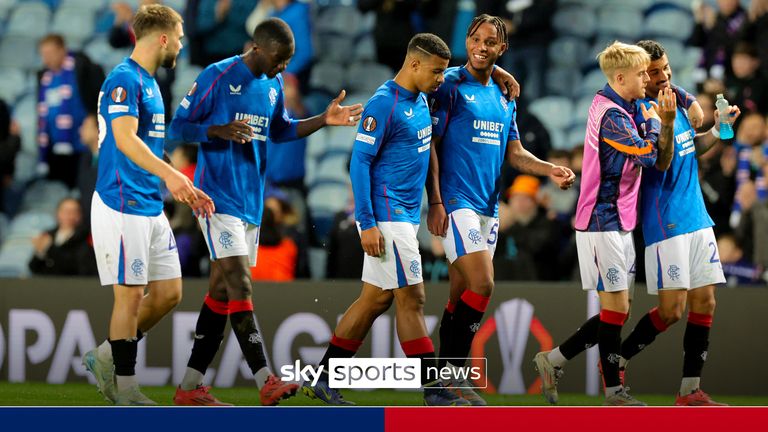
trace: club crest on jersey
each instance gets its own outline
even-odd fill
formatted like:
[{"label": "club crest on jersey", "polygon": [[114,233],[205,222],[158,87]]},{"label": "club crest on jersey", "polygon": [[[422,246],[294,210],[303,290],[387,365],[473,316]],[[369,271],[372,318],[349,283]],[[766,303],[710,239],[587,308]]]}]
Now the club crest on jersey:
[{"label": "club crest on jersey", "polygon": [[609,268],[606,274],[606,279],[613,285],[615,285],[619,280],[619,272],[616,268],[610,267],[612,268]]},{"label": "club crest on jersey", "polygon": [[409,120],[410,119],[412,118],[414,114],[413,113],[413,108],[411,108],[408,110],[403,112]]},{"label": "club crest on jersey", "polygon": [[274,88],[270,88],[269,95],[270,102],[273,107],[276,103],[277,97],[277,90]]},{"label": "club crest on jersey", "polygon": [[371,116],[367,116],[363,121],[362,125],[364,130],[368,132],[372,132],[376,129],[377,125],[377,122],[375,118]]},{"label": "club crest on jersey", "polygon": [[415,259],[411,261],[409,269],[413,275],[415,277],[419,277],[419,276],[421,272],[420,263],[419,261]]},{"label": "club crest on jersey", "polygon": [[235,86],[231,84],[229,84],[230,95],[240,95],[241,93],[241,91],[242,85]]},{"label": "club crest on jersey", "polygon": [[233,235],[229,232],[224,232],[220,233],[219,243],[226,249],[227,249],[233,245],[232,236]]},{"label": "club crest on jersey", "polygon": [[679,279],[680,277],[680,269],[678,266],[674,265],[670,265],[667,272],[671,280],[675,281]]},{"label": "club crest on jersey", "polygon": [[122,87],[116,87],[111,93],[111,99],[116,103],[121,103],[125,101],[127,96],[127,94],[126,90]]},{"label": "club crest on jersey", "polygon": [[139,277],[143,274],[145,265],[141,259],[136,259],[132,262],[131,267],[131,269],[135,277]]},{"label": "club crest on jersey", "polygon": [[194,82],[191,87],[187,94],[187,96],[193,96],[197,89],[197,84],[198,83]]},{"label": "club crest on jersey", "polygon": [[470,241],[474,244],[478,244],[482,241],[482,237],[480,233],[477,229],[473,228],[469,230],[468,237]]}]

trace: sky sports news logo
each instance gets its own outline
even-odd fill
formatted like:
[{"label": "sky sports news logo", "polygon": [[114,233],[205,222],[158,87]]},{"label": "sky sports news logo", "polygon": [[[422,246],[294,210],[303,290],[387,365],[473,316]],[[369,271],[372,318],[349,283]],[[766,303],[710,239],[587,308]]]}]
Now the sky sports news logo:
[{"label": "sky sports news logo", "polygon": [[[323,366],[303,365],[298,359],[292,364],[282,366],[280,370],[282,380],[309,383],[314,387],[326,372],[330,388],[349,389],[417,389],[422,387],[422,376],[421,359],[415,358],[330,358],[327,372]],[[441,368],[433,366],[426,368],[427,382],[440,380],[457,388],[487,388],[487,377],[484,372],[487,368],[487,358],[462,359],[464,366],[459,367],[449,364]],[[472,360],[482,360],[482,366],[476,366]],[[456,359],[442,359],[450,361]]]}]

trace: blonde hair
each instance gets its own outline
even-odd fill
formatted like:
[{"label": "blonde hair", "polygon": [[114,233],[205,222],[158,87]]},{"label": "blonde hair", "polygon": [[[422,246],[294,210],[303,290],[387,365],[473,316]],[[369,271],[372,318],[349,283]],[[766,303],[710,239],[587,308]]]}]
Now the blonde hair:
[{"label": "blonde hair", "polygon": [[650,55],[642,48],[636,45],[627,44],[616,41],[606,48],[596,56],[601,70],[607,78],[609,82],[613,81],[615,72],[619,70],[633,68],[641,66],[647,67],[651,61]]},{"label": "blonde hair", "polygon": [[183,19],[180,14],[168,6],[156,4],[152,4],[143,6],[138,10],[133,19],[132,25],[135,36],[137,40],[150,33],[156,30],[166,31],[170,32],[174,30],[177,24],[183,23]]}]

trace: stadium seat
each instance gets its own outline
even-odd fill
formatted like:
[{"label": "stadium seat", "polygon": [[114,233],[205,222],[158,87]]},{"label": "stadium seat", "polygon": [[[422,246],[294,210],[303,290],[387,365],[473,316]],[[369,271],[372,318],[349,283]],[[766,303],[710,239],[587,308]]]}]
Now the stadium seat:
[{"label": "stadium seat", "polygon": [[594,35],[596,27],[596,18],[594,13],[591,9],[573,5],[575,6],[558,8],[554,15],[552,23],[558,34],[563,35],[571,35],[585,38],[589,38]]},{"label": "stadium seat", "polygon": [[582,96],[575,102],[573,115],[572,120],[570,127],[574,127],[577,125],[585,125],[588,118],[589,113],[589,109],[591,105],[594,98],[594,94],[588,94],[583,96]]},{"label": "stadium seat", "polygon": [[40,233],[52,229],[57,225],[54,217],[51,213],[36,212],[25,212],[18,215],[11,221],[8,232],[8,241],[14,239],[31,238]]},{"label": "stadium seat", "polygon": [[589,44],[583,39],[578,37],[568,36],[558,38],[551,43],[548,49],[548,56],[551,65],[558,66],[563,66],[580,67],[583,62],[585,57],[589,51]]},{"label": "stadium seat", "polygon": [[585,139],[586,131],[586,121],[581,125],[575,125],[568,130],[566,137],[567,148],[568,150],[572,149],[575,145],[583,145]]},{"label": "stadium seat", "polygon": [[313,180],[313,184],[330,181],[335,182],[344,183],[349,181],[349,176],[347,168],[347,164],[351,153],[342,151],[331,151],[320,156],[317,162],[315,175]]},{"label": "stadium seat", "polygon": [[36,152],[21,151],[17,155],[15,161],[16,168],[14,176],[14,182],[25,183],[32,179],[36,174],[36,167],[38,160],[38,156]]},{"label": "stadium seat", "polygon": [[346,36],[353,39],[360,31],[360,25],[363,19],[356,7],[352,6],[326,7],[320,11],[315,21],[315,28],[317,33],[322,34],[328,33]]},{"label": "stadium seat", "polygon": [[[92,14],[104,8],[107,2],[104,0],[60,0],[58,7],[59,9],[76,8],[81,10],[84,12],[89,12]],[[169,1],[168,1],[163,2],[168,5]]]},{"label": "stadium seat", "polygon": [[656,38],[655,40],[661,44],[662,44],[666,52],[671,66],[674,72],[678,72],[680,69],[690,67],[690,65],[687,61],[687,57],[686,50],[682,42],[676,39],[668,38]]},{"label": "stadium seat", "polygon": [[22,202],[21,210],[27,212],[35,212],[53,214],[60,201],[70,195],[68,188],[62,183],[55,181],[40,180],[28,187]]},{"label": "stadium seat", "polygon": [[13,9],[16,5],[17,1],[15,0],[0,0],[0,21],[4,21],[10,14]]},{"label": "stadium seat", "polygon": [[18,123],[21,129],[22,149],[31,153],[37,153],[37,141],[36,143],[37,130],[36,95],[30,92],[16,103],[13,110],[13,117]]},{"label": "stadium seat", "polygon": [[328,142],[328,149],[334,151],[340,151],[349,154],[352,150],[357,131],[357,127],[337,127],[332,129],[331,127]]},{"label": "stadium seat", "polygon": [[312,213],[327,213],[334,214],[345,207],[348,197],[348,185],[347,181],[318,181],[309,187],[308,201],[308,205]]},{"label": "stadium seat", "polygon": [[644,25],[644,37],[649,38],[661,38],[659,37],[673,38],[683,42],[689,38],[692,32],[694,25],[693,18],[690,12],[672,8],[665,8],[652,13],[645,18]]},{"label": "stadium seat", "polygon": [[33,246],[28,238],[22,239],[10,239],[3,243],[2,248],[0,248],[0,278],[16,278],[27,277],[30,273],[28,267],[28,263],[34,252]]},{"label": "stadium seat", "polygon": [[379,86],[380,86],[386,81],[394,78],[395,74],[386,66],[376,63],[356,63],[351,65],[346,72],[346,81],[348,85],[347,91],[373,94]]},{"label": "stadium seat", "polygon": [[125,57],[130,56],[130,49],[126,48],[122,49],[115,49],[110,46],[106,36],[99,36],[90,41],[84,48],[84,52],[93,60],[102,65],[106,74],[108,74],[115,66],[123,61]]},{"label": "stadium seat", "polygon": [[7,67],[28,70],[36,69],[40,67],[40,60],[38,56],[37,45],[37,37],[15,36],[6,35],[0,39],[0,67]]},{"label": "stadium seat", "polygon": [[46,3],[35,1],[25,1],[18,4],[11,14],[6,32],[6,36],[23,36],[36,39],[42,37],[48,33],[49,24],[51,16],[51,11]]},{"label": "stadium seat", "polygon": [[344,86],[344,81],[345,73],[343,68],[340,64],[333,62],[322,62],[313,66],[310,78],[310,87],[317,90],[322,90],[335,96]]},{"label": "stadium seat", "polygon": [[13,68],[5,68],[0,71],[0,98],[10,105],[14,104],[19,96],[20,96],[27,91],[27,83],[25,74],[21,70]]},{"label": "stadium seat", "polygon": [[578,93],[579,96],[585,96],[589,95],[593,96],[598,90],[602,89],[607,82],[605,76],[600,69],[594,69],[582,78]]},{"label": "stadium seat", "polygon": [[84,42],[92,36],[94,32],[94,28],[95,16],[93,11],[88,9],[82,9],[78,7],[59,7],[54,15],[51,27],[51,31],[63,35],[69,48],[83,48]]},{"label": "stadium seat", "polygon": [[602,8],[598,11],[597,22],[597,31],[598,35],[605,37],[605,36],[634,41],[640,38],[643,32],[643,16],[641,12],[635,10],[619,8],[614,6]]},{"label": "stadium seat", "polygon": [[571,144],[567,141],[567,137],[563,130],[550,127],[546,127],[549,134],[551,144],[553,149],[567,150],[571,148]]},{"label": "stadium seat", "polygon": [[555,96],[549,96],[535,100],[529,104],[529,111],[533,113],[548,129],[562,129],[570,125],[573,114],[573,103],[570,98]]},{"label": "stadium seat", "polygon": [[341,64],[345,64],[349,63],[353,56],[354,48],[354,39],[345,35],[331,34],[323,34],[317,36],[317,58],[324,62],[331,62]]},{"label": "stadium seat", "polygon": [[377,59],[375,41],[372,34],[366,34],[358,39],[355,44],[353,57],[355,62],[375,62]]},{"label": "stadium seat", "polygon": [[581,73],[577,67],[552,67],[546,71],[545,80],[545,86],[547,94],[571,97],[576,95],[578,89],[578,85],[581,79]]}]

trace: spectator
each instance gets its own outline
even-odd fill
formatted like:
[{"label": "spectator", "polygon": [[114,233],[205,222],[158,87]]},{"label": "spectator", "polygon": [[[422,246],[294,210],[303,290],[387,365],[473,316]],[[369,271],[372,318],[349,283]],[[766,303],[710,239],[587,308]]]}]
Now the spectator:
[{"label": "spectator", "polygon": [[252,34],[256,26],[266,18],[275,17],[282,19],[288,24],[294,34],[295,44],[295,52],[284,73],[292,74],[297,78],[302,88],[306,88],[309,78],[314,51],[312,41],[312,29],[310,15],[310,6],[306,1],[292,0],[261,0],[248,17],[245,27],[247,34]]},{"label": "spectator", "polygon": [[91,202],[95,187],[98,175],[99,133],[96,114],[89,114],[83,121],[79,129],[80,140],[87,150],[81,153],[79,162],[77,188],[80,195],[80,203],[81,207],[84,211],[83,218],[83,226],[90,226],[90,214]]},{"label": "spectator", "polygon": [[551,18],[557,7],[556,0],[516,1],[477,0],[477,9],[486,13],[502,17],[507,28],[509,48],[501,60],[501,67],[513,74],[520,83],[528,100],[534,100],[544,95],[544,78],[547,66],[547,49],[554,34],[551,24]]},{"label": "spectator", "polygon": [[360,243],[360,238],[355,219],[355,207],[352,192],[350,186],[347,206],[336,214],[329,235],[326,249],[328,254],[326,264],[326,279],[359,279],[363,268],[364,253]]},{"label": "spectator", "polygon": [[50,34],[41,39],[38,46],[44,69],[38,73],[38,122],[39,174],[46,174],[49,179],[63,181],[69,188],[76,187],[78,162],[81,152],[87,151],[80,141],[78,130],[87,114],[96,112],[100,89],[105,77],[101,66],[92,62],[85,54],[69,52],[61,35]]},{"label": "spectator", "polygon": [[526,175],[518,175],[510,189],[509,204],[499,204],[499,233],[498,244],[494,260],[495,275],[498,280],[548,280],[556,277],[552,264],[553,260],[558,254],[559,230],[557,224],[546,217],[546,210],[539,206],[538,197],[540,181],[535,177]]},{"label": "spectator", "polygon": [[[575,208],[578,195],[578,189],[570,188],[565,191],[552,182],[547,182],[541,189],[541,205],[549,210],[548,218],[560,220],[567,224],[575,212]],[[547,160],[553,164],[560,166],[571,166],[571,153],[565,150],[551,150],[548,155]]]},{"label": "spectator", "polygon": [[39,275],[96,275],[96,263],[93,249],[89,243],[87,230],[82,223],[82,212],[79,202],[72,198],[66,198],[59,203],[57,210],[57,225],[54,229],[43,233],[32,239],[35,252],[28,266],[33,273]]},{"label": "spectator", "polygon": [[753,264],[744,254],[735,237],[731,234],[726,234],[719,237],[717,241],[717,246],[724,273],[726,277],[728,287],[733,287],[741,285],[750,285],[765,284],[763,277],[763,269]]},{"label": "spectator", "polygon": [[242,53],[245,43],[250,39],[250,35],[245,31],[245,24],[246,20],[256,5],[256,0],[200,0],[197,8],[196,25],[196,35],[202,39],[202,51],[201,62],[206,66],[219,61]]},{"label": "spectator", "polygon": [[15,158],[21,147],[20,133],[18,124],[11,119],[9,106],[0,98],[0,212],[9,213],[16,208],[10,200],[14,195],[11,189],[15,171]]},{"label": "spectator", "polygon": [[733,73],[726,81],[730,103],[739,106],[743,112],[757,112],[764,113],[768,112],[768,83],[759,73],[760,62],[755,47],[745,42],[740,42],[735,47],[731,62]]},{"label": "spectator", "polygon": [[282,227],[276,219],[271,206],[267,206],[266,201],[259,236],[258,259],[256,266],[251,268],[252,281],[293,281],[296,277],[296,268],[298,256],[298,248],[294,241],[282,232]]},{"label": "spectator", "polygon": [[[134,12],[129,4],[123,2],[113,3],[112,8],[115,18],[108,38],[110,45],[114,48],[127,48],[132,47],[135,43],[135,36],[131,27],[131,23],[133,19]],[[173,99],[172,90],[172,86],[175,79],[175,68],[160,68],[155,72],[155,77],[162,95],[167,121],[171,121],[173,110],[172,103]],[[161,3],[159,0],[140,0],[140,6],[152,4]]]},{"label": "spectator", "polygon": [[742,34],[747,22],[747,13],[741,6],[738,0],[717,0],[718,10],[716,11],[705,2],[700,2],[699,7],[694,10],[695,27],[689,43],[704,49],[701,65],[706,69],[711,78],[721,79],[731,74],[730,61],[735,43]]},{"label": "spectator", "polygon": [[752,0],[750,4],[749,13],[749,21],[744,30],[744,34],[742,39],[757,48],[758,56],[760,63],[760,68],[763,79],[768,79],[768,0]]},{"label": "spectator", "polygon": [[374,31],[377,58],[378,62],[388,66],[393,70],[399,70],[402,65],[402,53],[405,52],[411,37],[417,33],[425,31],[424,19],[437,12],[440,5],[439,0],[358,0],[357,5],[359,10],[364,13],[375,11],[376,15],[376,21]]},{"label": "spectator", "polygon": [[[183,276],[191,276],[198,277],[203,275],[200,266],[201,260],[207,257],[207,247],[197,220],[187,206],[176,201],[166,202],[166,207],[171,207],[168,215],[170,224],[179,253],[179,258]],[[197,145],[185,143],[175,148],[170,155],[171,165],[191,180],[193,180],[197,162]]]},{"label": "spectator", "polygon": [[[754,180],[756,187],[757,197],[764,200],[768,194],[766,187],[764,174],[761,168],[765,161],[765,156],[762,144],[766,133],[766,120],[760,113],[749,113],[741,118],[737,128],[735,146],[738,160],[736,170],[736,186],[737,194],[742,185],[748,181]],[[740,213],[740,207],[737,199],[731,219],[731,227],[737,227]]]},{"label": "spectator", "polygon": [[[737,152],[733,146],[724,146],[718,142],[710,151],[699,157],[700,182],[707,211],[715,224],[713,228],[716,236],[733,231],[729,221],[733,206],[736,187],[735,174],[737,163]],[[707,112],[703,104],[705,115],[705,125]],[[708,139],[706,135],[696,139]]]}]

